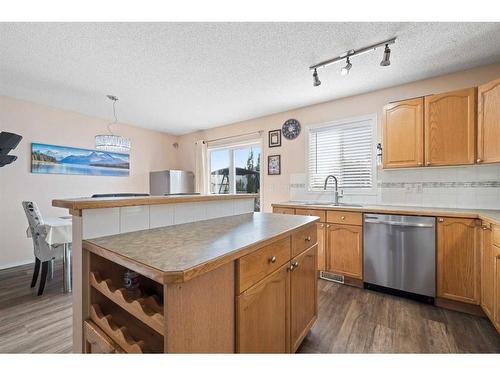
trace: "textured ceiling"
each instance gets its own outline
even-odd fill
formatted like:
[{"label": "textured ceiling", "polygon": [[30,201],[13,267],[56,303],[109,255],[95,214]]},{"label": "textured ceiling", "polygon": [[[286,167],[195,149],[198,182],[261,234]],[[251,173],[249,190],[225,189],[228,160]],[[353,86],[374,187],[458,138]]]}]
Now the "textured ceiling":
[{"label": "textured ceiling", "polygon": [[[0,28],[0,94],[29,100],[104,118],[111,118],[111,107],[104,94],[113,94],[119,96],[118,113],[119,121],[177,134],[181,134],[283,111],[290,109],[500,61],[500,23],[1,23]],[[391,67],[380,68],[382,49],[352,59],[353,67],[348,77],[339,76],[340,64],[319,70],[322,86],[313,88],[309,65],[337,55],[348,49],[359,48],[395,36],[399,39],[392,47]]]}]

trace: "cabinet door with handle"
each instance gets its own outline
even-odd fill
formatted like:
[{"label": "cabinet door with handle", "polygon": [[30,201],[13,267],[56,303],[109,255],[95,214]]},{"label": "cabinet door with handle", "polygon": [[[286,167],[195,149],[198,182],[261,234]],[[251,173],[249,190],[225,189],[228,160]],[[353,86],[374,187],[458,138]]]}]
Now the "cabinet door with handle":
[{"label": "cabinet door with handle", "polygon": [[325,248],[326,242],[325,244],[326,238],[326,224],[322,223],[318,223],[320,224],[317,224],[317,232],[318,254],[318,271],[324,271],[326,266],[325,261]]},{"label": "cabinet door with handle", "polygon": [[363,263],[362,240],[362,226],[330,224],[327,227],[327,239],[326,254],[327,270],[334,273],[359,279],[363,278],[362,269]]},{"label": "cabinet door with handle", "polygon": [[482,85],[478,87],[478,163],[485,163],[500,162],[500,78]]},{"label": "cabinet door with handle", "polygon": [[476,88],[470,88],[441,94],[425,96],[425,118],[424,122],[425,126],[425,137],[424,141],[425,149],[425,165],[430,166],[472,164],[475,162],[475,129],[476,107]]},{"label": "cabinet door with handle", "polygon": [[475,219],[455,218],[446,217],[448,218],[438,218],[437,233],[437,296],[476,305],[480,303],[480,263],[479,240],[479,228]]},{"label": "cabinet door with handle", "polygon": [[291,353],[295,352],[317,318],[317,292],[317,244],[291,260],[290,283],[290,319]]},{"label": "cabinet door with handle", "polygon": [[423,131],[424,99],[421,97],[392,103],[385,106],[383,112],[383,164],[384,168],[416,167],[423,165]]},{"label": "cabinet door with handle", "polygon": [[500,333],[500,248],[495,245],[493,247],[493,255],[495,264],[494,281],[495,279],[494,288],[494,317],[493,322],[498,332]]},{"label": "cabinet door with handle", "polygon": [[287,263],[237,297],[236,310],[237,321],[236,350],[240,353],[288,353],[290,349],[289,318],[290,272],[290,265]]},{"label": "cabinet door with handle", "polygon": [[481,233],[481,306],[483,310],[491,320],[493,316],[494,294],[494,283],[495,261],[493,253],[492,235],[491,224],[483,221]]}]

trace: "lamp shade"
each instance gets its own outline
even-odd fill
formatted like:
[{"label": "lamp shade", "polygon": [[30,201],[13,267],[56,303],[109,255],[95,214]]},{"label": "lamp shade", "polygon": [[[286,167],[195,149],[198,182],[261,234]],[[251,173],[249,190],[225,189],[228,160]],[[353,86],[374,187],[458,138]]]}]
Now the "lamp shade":
[{"label": "lamp shade", "polygon": [[97,150],[121,153],[130,153],[131,144],[130,139],[116,135],[108,134],[106,135],[95,135],[95,147]]}]

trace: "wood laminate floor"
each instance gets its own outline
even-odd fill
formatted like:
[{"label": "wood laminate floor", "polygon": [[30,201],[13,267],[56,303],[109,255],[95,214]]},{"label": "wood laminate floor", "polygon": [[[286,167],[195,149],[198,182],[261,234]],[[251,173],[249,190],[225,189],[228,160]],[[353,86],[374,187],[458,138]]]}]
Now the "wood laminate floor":
[{"label": "wood laminate floor", "polygon": [[[485,353],[500,353],[500,337],[487,319],[443,309],[388,295],[341,285],[320,280],[319,289],[319,314],[317,321],[299,349],[303,353]],[[22,266],[0,271],[0,353],[66,353],[71,351],[72,330],[71,325],[71,295],[62,293],[62,273],[61,264],[57,263],[54,279],[48,282],[44,295],[40,297],[36,297],[36,289],[29,289],[32,273],[32,265]]]}]

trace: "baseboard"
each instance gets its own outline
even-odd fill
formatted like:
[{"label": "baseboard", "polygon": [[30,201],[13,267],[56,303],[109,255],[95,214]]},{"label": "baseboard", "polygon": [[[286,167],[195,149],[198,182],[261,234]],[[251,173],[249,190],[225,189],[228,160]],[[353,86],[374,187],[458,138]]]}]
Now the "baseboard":
[{"label": "baseboard", "polygon": [[474,315],[482,317],[487,317],[482,308],[478,305],[471,304],[458,301],[451,300],[443,298],[435,298],[435,305],[439,307],[451,310],[457,311]]},{"label": "baseboard", "polygon": [[13,263],[8,264],[0,265],[0,270],[2,270],[16,267],[34,263],[34,258],[31,258],[31,259]]}]

